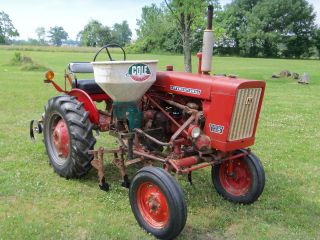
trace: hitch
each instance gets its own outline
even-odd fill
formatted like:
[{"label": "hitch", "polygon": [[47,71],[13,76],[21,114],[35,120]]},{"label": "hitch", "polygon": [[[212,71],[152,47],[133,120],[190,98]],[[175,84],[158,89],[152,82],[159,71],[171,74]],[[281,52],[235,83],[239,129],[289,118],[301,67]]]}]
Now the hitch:
[{"label": "hitch", "polygon": [[31,120],[30,123],[30,137],[32,142],[35,143],[35,137],[34,133],[42,134],[43,130],[43,120],[38,120],[40,121],[35,120]]}]

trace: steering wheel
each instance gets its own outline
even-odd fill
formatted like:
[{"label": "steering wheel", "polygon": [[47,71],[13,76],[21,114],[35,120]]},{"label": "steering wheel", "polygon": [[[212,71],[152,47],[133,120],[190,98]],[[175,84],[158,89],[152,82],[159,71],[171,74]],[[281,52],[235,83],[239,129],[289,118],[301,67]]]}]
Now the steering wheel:
[{"label": "steering wheel", "polygon": [[95,55],[93,59],[93,63],[94,61],[95,63],[96,59],[100,53],[103,49],[106,49],[107,53],[108,56],[110,61],[114,61],[114,59],[112,58],[108,48],[111,47],[116,47],[121,49],[123,53],[123,59],[125,62],[126,58],[126,54],[124,50],[120,45],[115,43],[113,43],[105,45],[98,50]]}]

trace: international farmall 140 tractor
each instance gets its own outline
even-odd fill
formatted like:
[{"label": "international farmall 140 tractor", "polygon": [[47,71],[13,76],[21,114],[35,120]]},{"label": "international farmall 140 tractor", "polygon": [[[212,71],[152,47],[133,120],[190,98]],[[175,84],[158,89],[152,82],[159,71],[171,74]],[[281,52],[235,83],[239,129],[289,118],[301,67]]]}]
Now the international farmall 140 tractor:
[{"label": "international farmall 140 tractor", "polygon": [[[125,51],[123,61],[113,61],[108,44],[100,49],[93,58],[93,62],[73,62],[68,65],[68,71],[65,75],[65,82],[70,82],[71,90],[63,89],[54,82],[54,75],[52,71],[47,71],[45,82],[52,84],[62,95],[49,99],[41,120],[31,122],[30,133],[33,137],[34,131],[43,132],[45,145],[50,162],[56,173],[65,178],[76,178],[87,174],[92,166],[98,170],[99,185],[102,190],[109,191],[109,186],[105,179],[103,155],[107,153],[114,156],[113,162],[119,170],[123,181],[122,186],[129,188],[129,197],[132,210],[139,225],[148,232],[161,239],[171,239],[177,236],[185,226],[187,215],[187,206],[183,192],[174,175],[185,174],[192,184],[191,172],[210,166],[213,185],[219,194],[229,201],[246,204],[254,202],[262,193],[265,182],[264,170],[259,159],[247,148],[254,144],[257,125],[265,88],[265,82],[221,76],[210,76],[213,44],[212,19],[212,7],[209,7],[208,26],[204,33],[203,52],[198,54],[199,62],[197,74],[174,71],[172,66],[167,66],[166,71],[157,71],[157,61],[150,60],[142,61],[126,61]],[[96,141],[93,134],[94,130],[108,133],[117,139],[119,148],[94,148]],[[130,181],[126,170],[132,163],[142,167]],[[81,80],[76,77],[82,73],[94,73],[94,79]],[[102,50],[106,50],[109,61],[95,61]],[[98,110],[95,102],[105,102],[105,108]]]}]

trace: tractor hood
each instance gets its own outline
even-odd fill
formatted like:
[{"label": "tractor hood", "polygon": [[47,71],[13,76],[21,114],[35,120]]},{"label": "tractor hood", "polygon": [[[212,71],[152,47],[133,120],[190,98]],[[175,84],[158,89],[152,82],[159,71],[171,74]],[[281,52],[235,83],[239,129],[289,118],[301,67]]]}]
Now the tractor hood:
[{"label": "tractor hood", "polygon": [[243,88],[260,88],[265,86],[265,82],[261,81],[249,80],[228,77],[218,76],[214,76],[188,73],[184,72],[168,71],[164,71],[162,72],[157,72],[156,81],[153,85],[153,87],[166,92],[192,97],[205,100],[210,100],[213,94],[228,95],[235,96],[238,89]]}]

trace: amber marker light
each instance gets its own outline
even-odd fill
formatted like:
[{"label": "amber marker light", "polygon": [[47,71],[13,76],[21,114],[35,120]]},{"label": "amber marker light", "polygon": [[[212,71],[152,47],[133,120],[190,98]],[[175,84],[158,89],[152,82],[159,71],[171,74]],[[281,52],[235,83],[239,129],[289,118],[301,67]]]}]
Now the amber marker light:
[{"label": "amber marker light", "polygon": [[51,70],[50,70],[46,72],[45,75],[46,80],[51,81],[53,80],[54,76],[54,72]]}]

